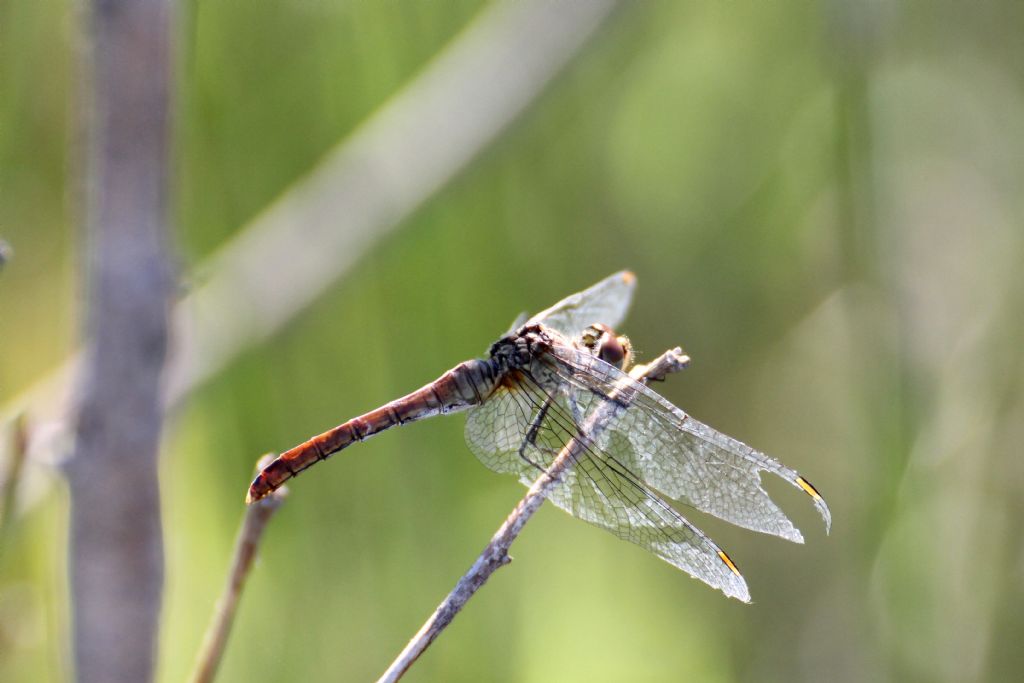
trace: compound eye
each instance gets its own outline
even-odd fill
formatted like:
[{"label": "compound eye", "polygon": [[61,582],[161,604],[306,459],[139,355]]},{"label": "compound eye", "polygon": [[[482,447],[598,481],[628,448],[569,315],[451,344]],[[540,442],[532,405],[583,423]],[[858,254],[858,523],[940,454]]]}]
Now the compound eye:
[{"label": "compound eye", "polygon": [[621,337],[617,337],[610,334],[606,334],[602,338],[599,349],[598,356],[600,359],[616,367],[621,368],[626,356],[626,350],[622,344]]}]

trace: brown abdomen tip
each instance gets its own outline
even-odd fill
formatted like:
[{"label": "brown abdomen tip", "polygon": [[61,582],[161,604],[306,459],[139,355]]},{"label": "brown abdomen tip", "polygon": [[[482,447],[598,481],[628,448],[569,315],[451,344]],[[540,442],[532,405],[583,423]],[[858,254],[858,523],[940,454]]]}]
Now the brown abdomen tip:
[{"label": "brown abdomen tip", "polygon": [[246,500],[246,504],[251,504],[261,499],[273,491],[267,484],[261,472],[252,482],[247,493]]}]

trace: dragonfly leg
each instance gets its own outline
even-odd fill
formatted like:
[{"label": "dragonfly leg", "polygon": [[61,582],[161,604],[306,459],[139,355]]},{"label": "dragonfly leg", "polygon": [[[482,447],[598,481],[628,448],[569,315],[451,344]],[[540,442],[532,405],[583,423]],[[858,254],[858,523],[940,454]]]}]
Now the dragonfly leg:
[{"label": "dragonfly leg", "polygon": [[549,396],[544,403],[533,420],[529,429],[525,437],[518,450],[518,454],[521,459],[540,471],[544,471],[545,467],[529,458],[526,453],[528,446],[532,446],[537,449],[536,439],[542,424],[552,404],[552,400]]}]

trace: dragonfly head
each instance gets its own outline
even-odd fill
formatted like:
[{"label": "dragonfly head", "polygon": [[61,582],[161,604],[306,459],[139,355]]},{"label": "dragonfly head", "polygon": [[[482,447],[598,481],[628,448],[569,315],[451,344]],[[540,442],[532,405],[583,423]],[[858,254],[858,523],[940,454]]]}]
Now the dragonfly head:
[{"label": "dragonfly head", "polygon": [[595,356],[608,363],[622,370],[627,369],[632,361],[632,344],[626,336],[617,334],[613,329],[606,325],[598,323],[586,328],[583,332],[581,338],[583,346]]}]

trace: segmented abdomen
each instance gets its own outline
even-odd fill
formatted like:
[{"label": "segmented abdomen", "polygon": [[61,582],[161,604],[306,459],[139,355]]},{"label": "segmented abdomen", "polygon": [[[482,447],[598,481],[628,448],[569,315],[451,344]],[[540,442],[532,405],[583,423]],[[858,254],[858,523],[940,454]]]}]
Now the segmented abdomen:
[{"label": "segmented abdomen", "polygon": [[286,481],[316,463],[343,449],[355,441],[360,441],[392,427],[439,414],[462,410],[480,403],[490,395],[499,380],[499,372],[495,363],[489,360],[472,360],[462,363],[448,371],[436,380],[409,394],[361,416],[354,418],[283,453],[260,472],[251,484],[247,497],[247,503],[259,500],[277,489]]}]

